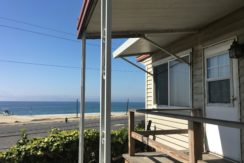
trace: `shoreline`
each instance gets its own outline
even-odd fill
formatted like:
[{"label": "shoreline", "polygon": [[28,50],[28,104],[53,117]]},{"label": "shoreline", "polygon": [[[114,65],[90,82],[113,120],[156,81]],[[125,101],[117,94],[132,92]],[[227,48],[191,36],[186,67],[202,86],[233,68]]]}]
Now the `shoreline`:
[{"label": "shoreline", "polygon": [[[9,124],[29,123],[41,122],[60,121],[64,121],[66,117],[67,118],[72,121],[73,120],[78,120],[79,118],[79,113],[77,118],[76,116],[76,113],[72,114],[55,114],[37,115],[0,115],[0,125]],[[85,119],[99,119],[100,113],[85,113]],[[129,116],[125,113],[127,112],[112,112],[111,115],[112,118],[118,118],[125,117]]]}]

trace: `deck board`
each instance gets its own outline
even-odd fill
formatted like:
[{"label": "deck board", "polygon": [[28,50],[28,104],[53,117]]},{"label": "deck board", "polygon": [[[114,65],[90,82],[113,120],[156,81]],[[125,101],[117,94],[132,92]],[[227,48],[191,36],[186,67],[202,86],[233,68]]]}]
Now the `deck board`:
[{"label": "deck board", "polygon": [[[128,161],[130,163],[180,163],[180,162],[160,152],[145,152],[141,153],[136,153],[135,156],[130,156],[127,154],[123,154],[124,159]],[[234,163],[231,161],[229,161],[219,157],[209,154],[203,154],[203,159],[205,160],[199,161],[197,162],[199,163]]]},{"label": "deck board", "polygon": [[216,156],[211,154],[203,154],[203,160],[205,161],[199,161],[199,163],[233,163],[233,161],[230,161]]},{"label": "deck board", "polygon": [[166,163],[181,163],[177,161],[166,155],[159,152],[144,152],[142,153],[136,153],[134,157],[133,155],[132,157],[127,154],[123,154],[123,156],[125,159],[126,160],[130,163],[163,163],[161,162]]}]

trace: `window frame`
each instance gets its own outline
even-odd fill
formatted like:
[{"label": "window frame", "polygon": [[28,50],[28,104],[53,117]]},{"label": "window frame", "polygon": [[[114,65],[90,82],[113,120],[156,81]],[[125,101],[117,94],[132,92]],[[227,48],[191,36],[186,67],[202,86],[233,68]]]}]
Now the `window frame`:
[{"label": "window frame", "polygon": [[[212,79],[208,79],[208,73],[207,60],[210,58],[222,55],[226,53],[229,54],[229,51],[227,50],[221,50],[219,51],[215,50],[217,51],[210,54],[204,54],[205,56],[204,62],[205,62],[204,66],[205,72],[205,102],[207,106],[220,106],[229,107],[233,106],[233,102],[230,100],[230,103],[210,103],[209,100],[209,91],[208,82],[215,81],[217,81],[229,79],[230,81],[230,98],[231,98],[232,97],[234,92],[233,87],[233,72],[232,70],[233,64],[230,58],[229,63],[230,69],[230,73],[229,77],[225,77]],[[216,49],[218,48],[217,46]]]},{"label": "window frame", "polygon": [[[157,61],[153,63],[152,64],[152,70],[154,74],[154,68],[160,65],[165,64],[167,63],[168,65],[168,105],[161,105],[157,104],[156,99],[156,88],[154,78],[154,76],[152,80],[152,84],[153,102],[153,107],[156,108],[166,108],[173,109],[188,108],[192,108],[192,65],[189,65],[189,82],[189,106],[176,106],[170,105],[170,68],[169,70],[170,62],[176,60],[177,60],[177,58],[170,56]],[[192,49],[188,49],[188,50],[181,52],[177,54],[175,54],[181,58],[187,57],[188,55],[190,63],[191,63],[192,59]]]}]

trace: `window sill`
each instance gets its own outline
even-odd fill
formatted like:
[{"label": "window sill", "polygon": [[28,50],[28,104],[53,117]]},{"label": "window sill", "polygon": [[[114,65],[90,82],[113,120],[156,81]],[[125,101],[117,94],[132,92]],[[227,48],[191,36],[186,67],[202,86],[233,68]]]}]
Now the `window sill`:
[{"label": "window sill", "polygon": [[153,108],[158,109],[193,109],[190,107],[176,106],[172,106],[160,105],[154,105]]}]

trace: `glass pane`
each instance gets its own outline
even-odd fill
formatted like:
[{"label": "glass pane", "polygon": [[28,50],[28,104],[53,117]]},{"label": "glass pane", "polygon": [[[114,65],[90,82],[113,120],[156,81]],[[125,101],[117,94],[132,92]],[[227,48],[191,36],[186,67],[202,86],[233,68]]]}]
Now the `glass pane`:
[{"label": "glass pane", "polygon": [[211,78],[218,78],[218,60],[217,56],[209,58],[207,60],[207,69],[208,69],[207,73],[207,77],[208,79]]},{"label": "glass pane", "polygon": [[230,62],[228,53],[220,55],[218,57],[219,68],[220,66],[229,65],[229,61]]},{"label": "glass pane", "polygon": [[218,60],[217,56],[209,58],[207,60],[207,68],[217,67],[218,65]]},{"label": "glass pane", "polygon": [[213,57],[207,59],[207,78],[213,78],[217,79],[229,77],[230,75],[230,61],[228,53],[224,53],[226,54],[223,54]]},{"label": "glass pane", "polygon": [[156,103],[159,105],[168,105],[168,64],[164,64],[159,66],[158,66],[154,68],[154,75],[155,87]]},{"label": "glass pane", "polygon": [[230,79],[227,79],[225,80],[214,81],[208,82],[208,99],[209,103],[230,103]]},{"label": "glass pane", "polygon": [[207,72],[207,76],[208,80],[210,78],[218,78],[218,67],[214,67],[216,68],[209,68]]},{"label": "glass pane", "polygon": [[228,64],[227,66],[225,66],[219,67],[219,78],[226,78],[230,76],[230,68]]},{"label": "glass pane", "polygon": [[[175,60],[170,62],[170,103],[171,106],[189,106],[190,96],[190,90],[189,85],[190,81],[189,77],[190,73],[190,69],[188,65],[179,61]],[[186,60],[189,60],[189,57],[187,57]]]}]

